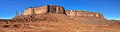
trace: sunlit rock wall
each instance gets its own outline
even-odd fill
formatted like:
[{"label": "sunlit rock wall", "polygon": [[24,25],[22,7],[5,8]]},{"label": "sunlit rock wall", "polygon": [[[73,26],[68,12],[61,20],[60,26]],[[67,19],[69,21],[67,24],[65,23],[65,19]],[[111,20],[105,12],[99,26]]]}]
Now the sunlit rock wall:
[{"label": "sunlit rock wall", "polygon": [[76,17],[103,17],[103,15],[99,13],[95,12],[91,12],[79,10],[66,10],[66,14],[69,16]]},{"label": "sunlit rock wall", "polygon": [[24,15],[35,14],[48,13],[54,13],[61,14],[65,14],[65,12],[64,7],[60,6],[51,5],[47,5],[45,6],[41,6],[36,8],[32,7],[27,9],[24,11]]}]

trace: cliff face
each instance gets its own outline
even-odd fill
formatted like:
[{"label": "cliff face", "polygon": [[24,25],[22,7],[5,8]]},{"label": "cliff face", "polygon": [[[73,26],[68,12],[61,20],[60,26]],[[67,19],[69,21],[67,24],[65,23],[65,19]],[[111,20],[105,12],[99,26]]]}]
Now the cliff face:
[{"label": "cliff face", "polygon": [[113,21],[109,20],[109,21],[104,18],[102,14],[96,12],[92,12],[77,10],[67,10],[65,11],[64,7],[60,6],[49,5],[43,6],[35,8],[31,7],[33,8],[29,8],[25,10],[24,15],[14,17],[13,19],[8,21],[4,20],[0,20],[0,29],[1,27],[0,32],[6,31],[4,32],[108,32],[106,31],[110,32],[108,31],[113,32],[119,32],[120,30],[120,21],[115,22],[112,20]]},{"label": "cliff face", "polygon": [[69,16],[74,17],[98,17],[103,18],[103,15],[99,13],[95,12],[91,12],[79,10],[66,10],[66,14]]},{"label": "cliff face", "polygon": [[50,5],[45,5],[47,6],[43,6],[35,8],[29,8],[24,11],[24,15],[34,14],[38,14],[51,13],[64,14],[68,15],[66,16],[77,17],[96,17],[103,18],[103,15],[99,13],[95,12],[91,12],[78,10],[67,10],[65,11],[64,7],[60,6]]},{"label": "cliff face", "polygon": [[102,14],[95,12],[91,12],[80,10],[67,10],[65,11],[67,15],[67,16],[76,20],[106,20],[103,16]]},{"label": "cliff face", "polygon": [[43,7],[32,8],[34,7],[29,8],[24,11],[24,15],[36,14],[45,13],[47,12],[47,6],[41,6]]},{"label": "cliff face", "polygon": [[55,5],[51,6],[53,5],[48,5],[48,12],[52,13],[63,14],[65,13],[65,11],[64,7],[60,6],[53,6]]},{"label": "cliff face", "polygon": [[43,6],[35,8],[29,8],[24,11],[24,15],[36,14],[47,13],[53,13],[64,14],[65,12],[64,7],[60,6],[50,5],[45,5],[47,6]]},{"label": "cliff face", "polygon": [[24,15],[37,14],[44,14],[49,13],[60,14],[64,14],[72,18],[76,18],[87,17],[87,19],[90,18],[98,19],[96,18],[100,19],[105,20],[105,19],[102,14],[95,12],[91,12],[79,10],[65,10],[63,6],[59,6],[51,5],[45,5],[47,6],[42,6],[35,8],[29,8],[24,11]]}]

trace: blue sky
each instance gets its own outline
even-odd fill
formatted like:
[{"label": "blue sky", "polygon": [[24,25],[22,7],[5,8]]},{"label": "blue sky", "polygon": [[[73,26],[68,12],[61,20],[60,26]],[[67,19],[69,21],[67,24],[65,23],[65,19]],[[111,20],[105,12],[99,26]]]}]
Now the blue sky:
[{"label": "blue sky", "polygon": [[31,7],[43,6],[47,4],[57,5],[64,6],[66,10],[85,10],[94,12],[98,12],[104,15],[105,18],[109,19],[113,19],[120,20],[120,0],[0,0],[0,19],[11,18],[15,17],[16,14],[15,13],[16,11],[20,12],[20,11],[24,12],[25,9]]}]

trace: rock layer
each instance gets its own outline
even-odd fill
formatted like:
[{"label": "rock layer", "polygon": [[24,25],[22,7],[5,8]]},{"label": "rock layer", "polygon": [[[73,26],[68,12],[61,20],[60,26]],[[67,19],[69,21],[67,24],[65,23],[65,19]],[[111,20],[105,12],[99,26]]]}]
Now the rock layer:
[{"label": "rock layer", "polygon": [[120,23],[119,21],[115,22],[111,21],[107,22],[109,21],[105,19],[102,14],[95,12],[82,11],[78,10],[67,10],[65,11],[64,7],[60,6],[48,5],[44,6],[43,6],[35,8],[31,7],[33,8],[29,8],[25,10],[24,15],[17,16],[15,17],[11,20],[5,21],[7,20],[3,20],[1,21],[0,19],[0,25],[1,23],[0,28],[0,32],[119,32],[120,30]]},{"label": "rock layer", "polygon": [[49,13],[54,13],[61,14],[65,14],[65,12],[64,7],[60,6],[50,5],[45,5],[47,6],[42,6],[35,8],[32,7],[27,9],[24,11],[24,15],[36,14]]}]

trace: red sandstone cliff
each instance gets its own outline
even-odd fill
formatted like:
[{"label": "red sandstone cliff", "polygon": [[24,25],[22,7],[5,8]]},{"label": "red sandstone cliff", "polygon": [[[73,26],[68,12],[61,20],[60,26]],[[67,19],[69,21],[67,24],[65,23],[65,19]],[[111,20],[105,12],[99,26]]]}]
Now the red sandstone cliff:
[{"label": "red sandstone cliff", "polygon": [[76,18],[81,17],[94,18],[96,18],[100,19],[105,20],[104,16],[102,14],[95,12],[90,12],[82,10],[65,10],[63,6],[59,6],[51,5],[45,5],[47,6],[42,6],[35,8],[29,8],[25,10],[24,15],[37,14],[41,14],[50,13],[61,14],[65,14],[70,17],[72,18],[73,17],[78,17]]},{"label": "red sandstone cliff", "polygon": [[45,5],[47,6],[42,6],[35,8],[29,8],[24,11],[24,15],[36,14],[49,13],[54,13],[61,14],[65,14],[65,12],[64,7],[60,6],[50,5]]},{"label": "red sandstone cliff", "polygon": [[[102,14],[96,12],[92,12],[77,10],[65,10],[64,7],[60,6],[48,5],[44,6],[43,6],[35,8],[31,7],[33,8],[29,8],[24,11],[24,15],[17,16],[12,19],[13,20],[7,21],[1,21],[0,19],[0,24],[3,24],[1,25],[0,26],[0,32],[118,32],[120,31],[120,27],[118,26],[120,26],[118,22],[120,21],[116,22],[111,21],[107,22],[109,21],[105,19]],[[116,24],[113,23],[118,23]],[[5,25],[6,24],[8,25]]]}]

